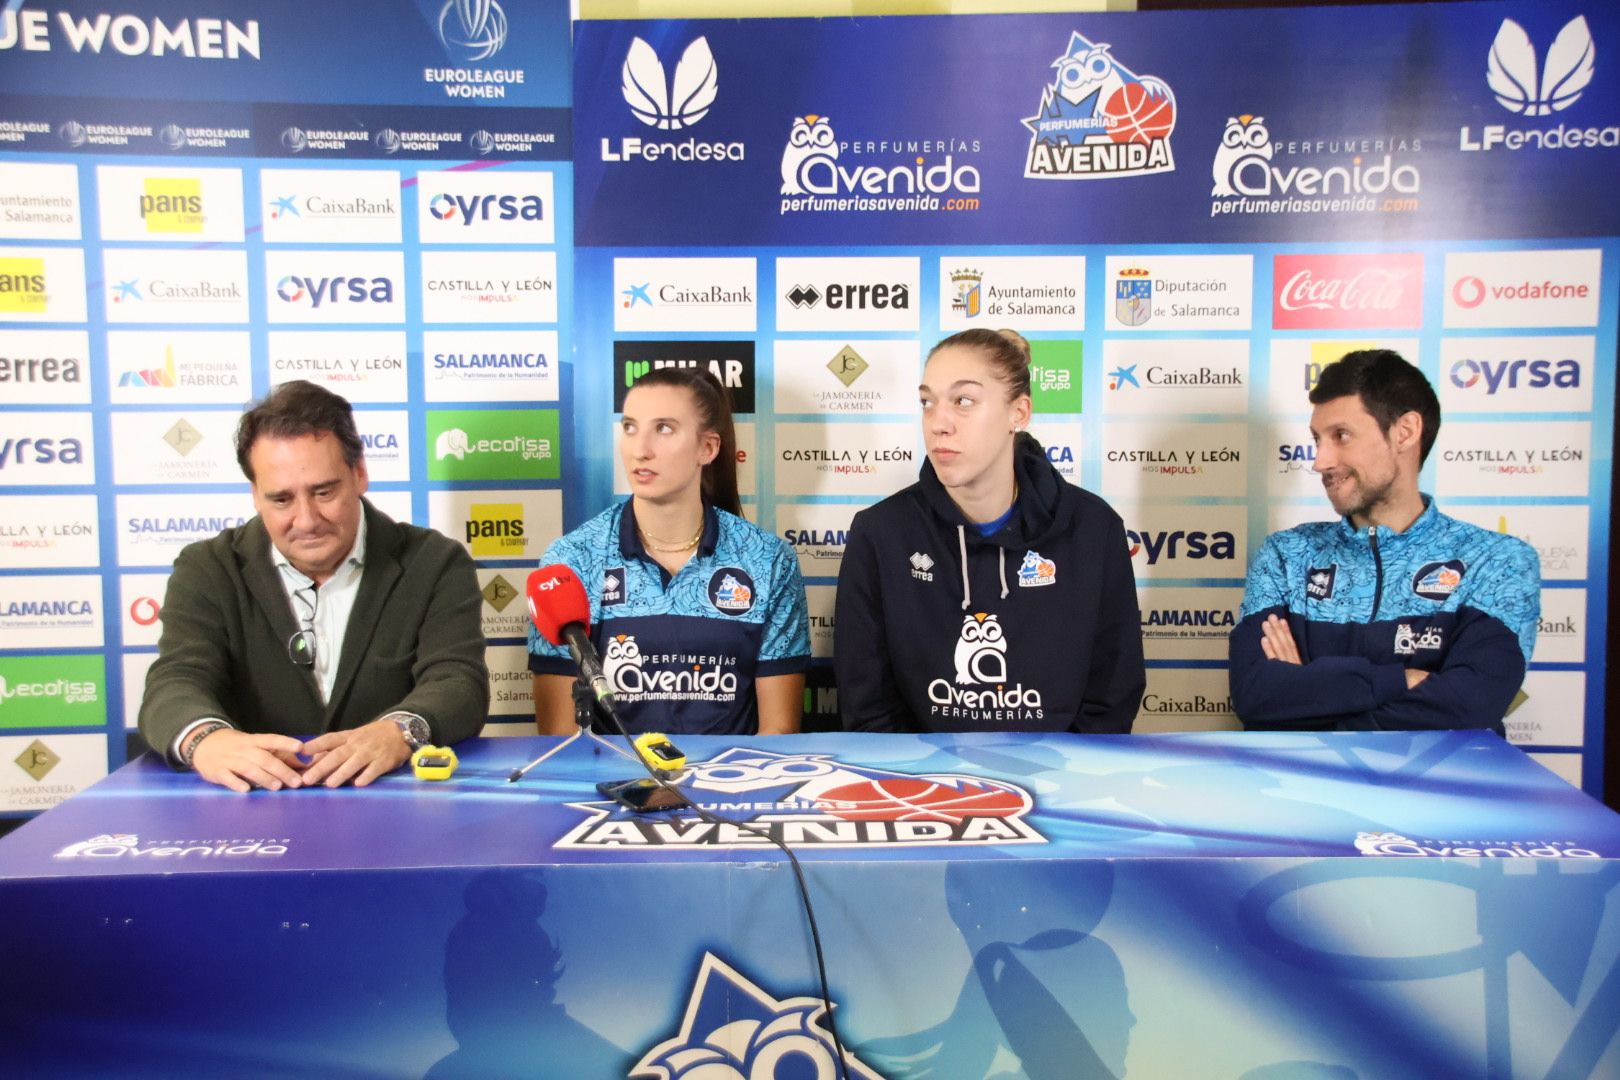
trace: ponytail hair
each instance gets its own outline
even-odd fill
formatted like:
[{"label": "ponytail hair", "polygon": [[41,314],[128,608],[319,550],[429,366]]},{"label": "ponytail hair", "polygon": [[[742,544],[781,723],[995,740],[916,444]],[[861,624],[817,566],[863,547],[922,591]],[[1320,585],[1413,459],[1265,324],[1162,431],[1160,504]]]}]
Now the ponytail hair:
[{"label": "ponytail hair", "polygon": [[943,349],[954,347],[970,348],[980,350],[990,362],[998,379],[1007,387],[1007,400],[1012,401],[1031,394],[1031,348],[1027,340],[1015,331],[1008,329],[973,328],[955,333],[943,339],[929,351],[928,358]]},{"label": "ponytail hair", "polygon": [[706,503],[737,516],[742,514],[737,479],[736,438],[729,395],[716,377],[705,367],[669,367],[654,368],[634,381],[631,387],[648,386],[678,387],[689,391],[698,414],[702,431],[714,431],[720,438],[719,450],[712,462],[702,467],[701,492]]}]

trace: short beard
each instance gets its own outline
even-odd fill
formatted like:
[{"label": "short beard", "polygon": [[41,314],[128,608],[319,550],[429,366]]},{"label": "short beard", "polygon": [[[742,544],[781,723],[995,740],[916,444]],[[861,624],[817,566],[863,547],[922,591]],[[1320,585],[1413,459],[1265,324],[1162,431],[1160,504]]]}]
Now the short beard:
[{"label": "short beard", "polygon": [[1392,476],[1382,485],[1374,489],[1363,488],[1362,496],[1357,504],[1342,511],[1341,516],[1351,519],[1357,517],[1370,518],[1372,509],[1388,500],[1394,488],[1396,478]]}]

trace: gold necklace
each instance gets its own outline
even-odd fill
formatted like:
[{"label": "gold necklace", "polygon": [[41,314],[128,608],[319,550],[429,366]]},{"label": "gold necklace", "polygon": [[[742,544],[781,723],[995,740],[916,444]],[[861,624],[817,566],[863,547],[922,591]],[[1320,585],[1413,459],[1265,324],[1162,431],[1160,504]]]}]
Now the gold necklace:
[{"label": "gold necklace", "polygon": [[650,550],[665,553],[681,553],[696,547],[700,540],[704,530],[704,525],[700,523],[699,529],[689,540],[682,542],[676,542],[655,536],[647,531],[638,524],[637,528],[645,546]]}]

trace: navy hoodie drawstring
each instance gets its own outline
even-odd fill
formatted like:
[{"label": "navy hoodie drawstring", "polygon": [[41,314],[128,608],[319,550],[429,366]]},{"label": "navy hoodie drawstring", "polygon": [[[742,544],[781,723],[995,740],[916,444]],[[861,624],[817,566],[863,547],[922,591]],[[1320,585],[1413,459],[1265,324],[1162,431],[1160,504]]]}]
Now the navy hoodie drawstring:
[{"label": "navy hoodie drawstring", "polygon": [[964,595],[962,602],[962,610],[967,611],[970,606],[970,589],[964,526],[958,525],[958,531],[960,559]]},{"label": "navy hoodie drawstring", "polygon": [[[965,528],[961,525],[957,526],[963,589],[962,611],[968,610],[971,603],[970,582],[968,566],[968,554],[965,541]],[[1007,581],[1005,560],[1006,550],[998,547],[999,555],[998,559],[1001,589],[1000,598],[1005,600],[1009,593]]]}]

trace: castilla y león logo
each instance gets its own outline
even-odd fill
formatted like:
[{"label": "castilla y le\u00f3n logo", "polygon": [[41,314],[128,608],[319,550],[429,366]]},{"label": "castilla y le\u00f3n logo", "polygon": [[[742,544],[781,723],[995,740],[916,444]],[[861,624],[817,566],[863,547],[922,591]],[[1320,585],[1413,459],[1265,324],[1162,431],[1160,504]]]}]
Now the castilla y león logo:
[{"label": "castilla y le\u00f3n logo", "polygon": [[652,847],[674,849],[762,843],[761,831],[790,844],[840,848],[900,846],[989,845],[1047,842],[1025,819],[1034,810],[1034,798],[1025,788],[999,779],[957,774],[910,773],[843,762],[828,754],[781,753],[734,746],[705,761],[691,763],[675,783],[695,804],[735,824],[718,824],[689,818],[646,817],[629,812],[608,801],[569,804],[587,817],[556,843],[559,848]]}]

